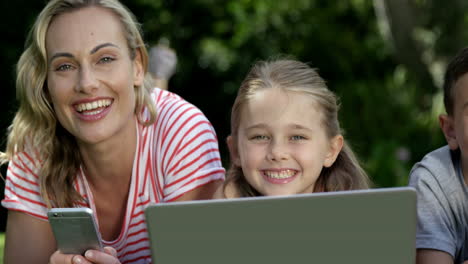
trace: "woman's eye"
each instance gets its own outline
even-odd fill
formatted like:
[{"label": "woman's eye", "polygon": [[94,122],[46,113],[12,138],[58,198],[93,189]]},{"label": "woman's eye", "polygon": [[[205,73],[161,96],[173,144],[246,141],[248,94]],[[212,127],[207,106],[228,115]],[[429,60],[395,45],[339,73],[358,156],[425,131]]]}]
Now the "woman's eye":
[{"label": "woman's eye", "polygon": [[114,58],[110,57],[104,57],[100,59],[99,62],[100,63],[109,63],[115,60]]},{"label": "woman's eye", "polygon": [[67,71],[72,69],[72,66],[69,64],[61,64],[63,65],[59,65],[56,69],[56,71]]}]

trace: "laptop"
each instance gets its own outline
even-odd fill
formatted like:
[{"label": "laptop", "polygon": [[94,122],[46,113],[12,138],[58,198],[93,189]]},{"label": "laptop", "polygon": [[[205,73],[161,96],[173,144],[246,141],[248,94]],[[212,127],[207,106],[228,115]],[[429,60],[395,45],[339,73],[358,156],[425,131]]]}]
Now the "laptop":
[{"label": "laptop", "polygon": [[181,202],[154,204],[146,208],[145,213],[150,240],[153,263],[160,264],[254,264],[293,264],[312,263],[339,264],[348,263],[371,264],[380,263],[397,264],[415,264],[416,200],[416,191],[410,187],[397,187],[365,190],[304,194],[288,196],[246,198]]}]

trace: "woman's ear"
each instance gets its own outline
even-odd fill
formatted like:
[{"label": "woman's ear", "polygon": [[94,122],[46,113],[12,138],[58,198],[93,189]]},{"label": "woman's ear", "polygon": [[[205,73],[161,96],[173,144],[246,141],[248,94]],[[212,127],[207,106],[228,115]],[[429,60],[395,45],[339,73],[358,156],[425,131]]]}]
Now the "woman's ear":
[{"label": "woman's ear", "polygon": [[230,155],[231,161],[229,161],[236,165],[240,167],[241,165],[240,159],[238,151],[235,140],[234,139],[231,135],[229,135],[226,140]]},{"label": "woman's ear", "polygon": [[454,118],[450,115],[443,114],[439,116],[439,124],[444,135],[448,145],[449,145],[450,149],[454,150],[458,149],[458,142],[456,136],[454,124],[455,124]]},{"label": "woman's ear", "polygon": [[344,143],[344,139],[342,135],[337,135],[330,140],[329,150],[325,158],[323,167],[331,167],[336,160],[343,147]]},{"label": "woman's ear", "polygon": [[133,61],[133,68],[134,86],[140,86],[142,85],[144,80],[145,74],[143,67],[142,58],[140,49],[136,49],[136,52],[135,57]]}]

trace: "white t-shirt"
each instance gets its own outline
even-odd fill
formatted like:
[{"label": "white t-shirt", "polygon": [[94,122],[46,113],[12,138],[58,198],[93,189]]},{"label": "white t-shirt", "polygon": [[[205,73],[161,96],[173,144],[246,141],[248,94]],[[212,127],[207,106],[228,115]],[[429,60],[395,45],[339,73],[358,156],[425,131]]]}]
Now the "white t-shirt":
[{"label": "white t-shirt", "polygon": [[[144,210],[149,204],[172,201],[189,191],[215,180],[224,179],[225,171],[221,163],[216,134],[211,124],[199,109],[172,93],[155,88],[152,94],[156,104],[157,118],[154,124],[146,127],[138,123],[136,125],[138,130],[137,147],[134,159],[132,176],[125,217],[120,234],[114,241],[103,241],[104,245],[113,247],[117,250],[119,259],[123,263],[151,263],[148,235],[144,215]],[[2,201],[2,205],[7,209],[25,212],[33,216],[47,221],[47,208],[40,194],[38,173],[41,165],[39,157],[33,152],[19,152],[9,164],[5,189],[5,197]],[[88,207],[95,210],[94,200],[83,171],[79,170],[75,184],[75,188],[85,199],[86,203],[78,203],[75,207]]]}]

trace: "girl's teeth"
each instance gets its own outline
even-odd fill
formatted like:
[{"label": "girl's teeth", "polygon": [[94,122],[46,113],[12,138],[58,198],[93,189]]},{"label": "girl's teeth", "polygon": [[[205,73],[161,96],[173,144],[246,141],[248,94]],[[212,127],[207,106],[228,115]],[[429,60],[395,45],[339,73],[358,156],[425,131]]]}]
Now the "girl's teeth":
[{"label": "girl's teeth", "polygon": [[286,170],[284,171],[277,172],[275,171],[265,171],[265,175],[271,178],[282,179],[288,178],[293,176],[296,173],[292,170]]}]

